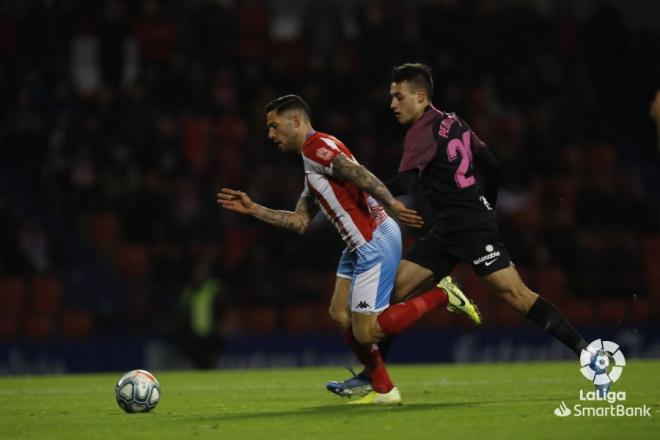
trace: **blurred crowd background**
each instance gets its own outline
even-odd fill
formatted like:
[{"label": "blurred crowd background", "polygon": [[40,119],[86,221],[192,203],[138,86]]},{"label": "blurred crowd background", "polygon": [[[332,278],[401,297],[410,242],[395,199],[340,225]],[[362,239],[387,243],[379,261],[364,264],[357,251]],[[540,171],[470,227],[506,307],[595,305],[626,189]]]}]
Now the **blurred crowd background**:
[{"label": "blurred crowd background", "polygon": [[[314,127],[340,137],[363,164],[384,180],[396,174],[404,131],[389,112],[389,72],[395,64],[423,60],[434,68],[436,106],[464,117],[501,160],[502,170],[498,210],[507,244],[519,269],[532,287],[554,301],[579,329],[594,325],[648,327],[657,319],[660,296],[659,164],[655,122],[649,116],[649,105],[660,84],[660,35],[656,2],[439,0],[410,1],[370,0],[249,0],[244,1],[0,0],[0,341],[17,342],[81,339],[104,335],[142,335],[178,339],[185,335],[335,332],[326,312],[341,244],[335,231],[320,218],[304,238],[218,208],[214,196],[220,187],[242,188],[262,205],[292,210],[303,186],[301,159],[282,155],[266,138],[263,105],[285,92],[301,94],[312,106]],[[515,328],[521,320],[484,290],[468,268],[456,270],[467,291],[479,301],[489,328]],[[465,322],[440,312],[420,325],[434,329],[460,328]]]}]

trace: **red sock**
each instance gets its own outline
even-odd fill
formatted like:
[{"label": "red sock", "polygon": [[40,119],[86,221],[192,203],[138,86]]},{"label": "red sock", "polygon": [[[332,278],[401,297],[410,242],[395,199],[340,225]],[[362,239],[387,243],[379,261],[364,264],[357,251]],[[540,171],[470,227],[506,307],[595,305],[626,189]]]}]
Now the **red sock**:
[{"label": "red sock", "polygon": [[447,293],[442,289],[435,287],[433,289],[411,300],[404,302],[392,305],[379,315],[377,320],[382,332],[386,335],[400,333],[406,329],[428,312],[448,303],[448,298]]},{"label": "red sock", "polygon": [[365,366],[365,371],[371,378],[373,388],[376,392],[383,393],[389,392],[394,386],[388,374],[378,348],[376,344],[368,345],[360,345],[355,339],[350,328],[344,335],[345,340],[361,363]]}]

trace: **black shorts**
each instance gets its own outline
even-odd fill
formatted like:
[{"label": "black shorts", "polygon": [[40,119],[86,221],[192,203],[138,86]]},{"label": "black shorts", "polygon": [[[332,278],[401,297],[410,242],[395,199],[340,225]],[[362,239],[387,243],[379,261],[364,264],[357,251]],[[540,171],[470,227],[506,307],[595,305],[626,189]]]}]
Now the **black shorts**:
[{"label": "black shorts", "polygon": [[469,229],[453,232],[439,232],[434,229],[419,239],[407,252],[403,259],[413,262],[434,272],[436,279],[440,279],[449,274],[456,264],[461,261],[471,264],[476,274],[482,277],[512,265],[510,255],[502,241],[500,232],[496,220],[483,224],[477,225]]}]

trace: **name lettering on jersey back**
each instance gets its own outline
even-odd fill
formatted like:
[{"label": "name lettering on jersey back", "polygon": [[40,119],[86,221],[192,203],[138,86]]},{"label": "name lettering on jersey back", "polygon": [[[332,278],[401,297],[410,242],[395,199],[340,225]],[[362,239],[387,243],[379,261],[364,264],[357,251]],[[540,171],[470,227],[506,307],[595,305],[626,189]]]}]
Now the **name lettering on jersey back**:
[{"label": "name lettering on jersey back", "polygon": [[449,138],[448,137],[451,127],[455,121],[455,119],[450,117],[444,118],[441,122],[438,133],[441,136],[445,138]]}]

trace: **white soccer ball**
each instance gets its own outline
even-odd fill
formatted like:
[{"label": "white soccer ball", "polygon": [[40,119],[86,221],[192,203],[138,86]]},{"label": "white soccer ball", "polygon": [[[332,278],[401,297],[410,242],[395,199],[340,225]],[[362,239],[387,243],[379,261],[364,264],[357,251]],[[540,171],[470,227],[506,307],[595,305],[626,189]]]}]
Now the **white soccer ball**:
[{"label": "white soccer ball", "polygon": [[147,412],[156,407],[160,400],[160,385],[157,379],[152,374],[145,370],[136,369],[124,374],[119,380],[115,388],[116,394],[116,401],[121,408],[128,413]]}]

